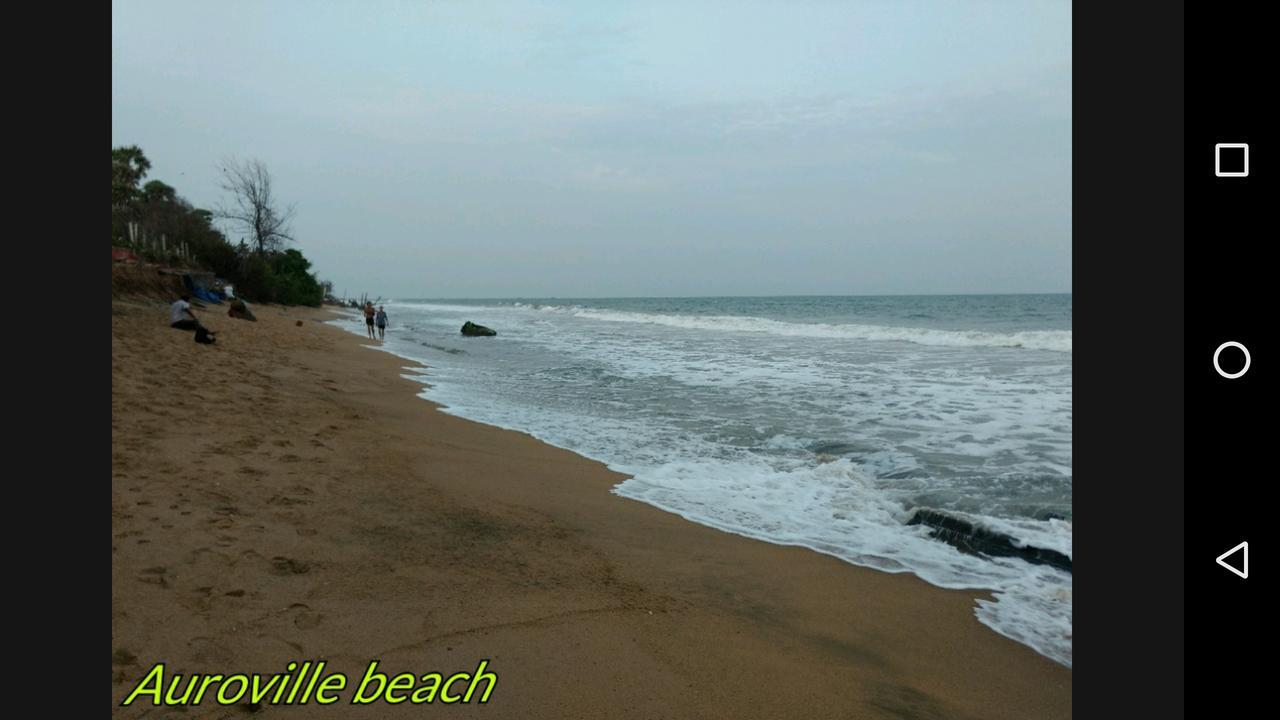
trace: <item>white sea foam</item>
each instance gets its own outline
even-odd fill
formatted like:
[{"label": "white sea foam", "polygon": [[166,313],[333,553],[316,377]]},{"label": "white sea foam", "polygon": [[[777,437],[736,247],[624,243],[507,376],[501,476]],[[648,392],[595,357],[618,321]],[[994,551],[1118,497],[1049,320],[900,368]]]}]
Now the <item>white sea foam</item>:
[{"label": "white sea foam", "polygon": [[[911,572],[940,587],[992,589],[996,602],[980,601],[974,612],[984,624],[1064,664],[1071,665],[1071,575],[1063,571],[1013,558],[976,558],[930,537],[928,527],[905,524],[917,502],[943,510],[1028,545],[1071,555],[1071,520],[1016,517],[1039,507],[1060,508],[1064,481],[1068,508],[1071,466],[1070,331],[986,332],[787,322],[743,315],[685,315],[534,304],[521,306],[436,302],[397,304],[384,349],[429,365],[427,397],[446,406],[445,412],[520,431],[599,460],[632,477],[614,491],[723,530],[776,543],[799,545],[888,572]],[[497,328],[497,339],[460,338],[458,328],[467,318]],[[1056,352],[1009,353],[1002,348],[1020,347]],[[347,321],[341,325],[362,336],[364,325]]]},{"label": "white sea foam", "polygon": [[607,310],[574,306],[540,305],[516,303],[515,307],[549,313],[567,314],[582,318],[611,322],[649,324],[696,330],[759,333],[798,338],[833,338],[904,342],[932,346],[955,347],[1001,347],[1045,350],[1070,353],[1072,349],[1072,332],[1068,330],[1028,331],[1004,333],[973,330],[952,330],[855,324],[800,323],[747,316],[719,315],[678,315]]},{"label": "white sea foam", "polygon": [[558,314],[608,322],[646,324],[697,330],[757,333],[796,338],[824,338],[913,343],[921,345],[947,347],[996,347],[1032,349],[1072,353],[1072,330],[1032,330],[1017,332],[993,332],[977,330],[952,330],[860,324],[843,324],[788,322],[759,317],[730,315],[680,315],[609,310],[579,306],[549,305],[516,302],[509,305],[484,306],[441,303],[413,303],[412,306],[428,310],[474,313],[484,310],[497,311],[512,309]]},{"label": "white sea foam", "polygon": [[[909,571],[937,586],[959,589],[994,589],[998,602],[981,602],[976,614],[986,625],[1064,664],[1071,665],[1071,575],[1052,567],[1031,565],[1018,559],[984,558],[959,553],[949,546],[930,538],[927,527],[905,525],[910,513],[849,461],[843,460],[811,466],[798,465],[782,471],[765,463],[678,462],[644,470],[614,488],[617,494],[651,504],[693,521],[752,538],[810,548],[857,564],[891,572]],[[1017,532],[1046,546],[1070,552],[1070,522],[1063,521],[1049,529],[1032,529],[1006,524],[992,529]]]}]

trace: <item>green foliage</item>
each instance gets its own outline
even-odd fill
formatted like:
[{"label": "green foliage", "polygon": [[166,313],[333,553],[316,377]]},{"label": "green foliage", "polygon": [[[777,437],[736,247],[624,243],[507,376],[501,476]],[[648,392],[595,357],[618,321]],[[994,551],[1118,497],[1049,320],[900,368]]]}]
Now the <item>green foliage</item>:
[{"label": "green foliage", "polygon": [[141,198],[144,204],[156,206],[175,203],[177,202],[176,192],[174,188],[158,180],[152,180],[142,187]]},{"label": "green foliage", "polygon": [[241,269],[241,259],[235,248],[220,238],[204,243],[192,243],[191,248],[196,260],[196,264],[212,272],[217,276],[229,281],[234,282]]},{"label": "green foliage", "polygon": [[276,302],[275,279],[269,262],[261,255],[255,252],[250,252],[240,255],[237,271],[232,274],[236,295],[251,301],[262,303]]},{"label": "green foliage", "polygon": [[265,254],[254,251],[237,253],[237,269],[224,275],[233,281],[237,295],[258,303],[272,302],[281,304],[318,306],[323,298],[322,288],[313,274],[309,272],[310,263],[296,248],[285,251]]},{"label": "green foliage", "polygon": [[314,275],[309,272],[310,263],[297,249],[289,249],[281,253],[275,253],[270,256],[270,262],[273,273],[276,301],[284,304],[318,306],[323,299],[323,290]]},{"label": "green foliage", "polygon": [[112,148],[112,209],[128,207],[137,200],[139,193],[138,185],[152,165],[138,146]]},{"label": "green foliage", "polygon": [[[151,165],[137,146],[112,149],[113,178],[112,237],[114,245],[129,246],[127,224],[133,222],[148,239],[165,238],[167,253],[149,246],[134,249],[148,259],[172,263],[181,263],[207,270],[232,283],[237,295],[253,302],[319,306],[326,292],[310,269],[311,263],[296,248],[281,252],[253,250],[243,241],[233,246],[213,224],[214,214],[207,210],[194,207],[178,195],[176,189],[155,179],[139,187]],[[177,249],[185,244],[189,256],[185,261],[177,255]]]},{"label": "green foliage", "polygon": [[128,222],[136,221],[142,193],[138,185],[152,165],[137,146],[112,148],[112,237],[115,244],[126,244]]}]

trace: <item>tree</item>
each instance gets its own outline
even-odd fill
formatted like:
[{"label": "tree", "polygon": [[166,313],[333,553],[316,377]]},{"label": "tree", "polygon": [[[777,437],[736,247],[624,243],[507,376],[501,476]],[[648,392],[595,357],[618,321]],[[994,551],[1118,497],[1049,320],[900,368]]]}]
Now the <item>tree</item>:
[{"label": "tree", "polygon": [[177,203],[176,189],[158,180],[152,180],[142,187],[141,198],[145,204]]},{"label": "tree", "polygon": [[136,220],[141,194],[138,185],[152,166],[138,146],[112,148],[112,244],[124,244],[129,223]]},{"label": "tree", "polygon": [[306,305],[319,306],[324,298],[322,287],[313,274],[309,272],[311,264],[297,249],[289,249],[281,253],[271,255],[271,276],[275,290],[273,299],[277,302],[292,305]]},{"label": "tree", "polygon": [[[311,263],[296,249],[283,250],[282,245],[293,240],[287,226],[294,209],[281,208],[273,195],[271,176],[259,160],[242,163],[231,160],[222,169],[225,189],[231,194],[231,205],[213,212],[198,208],[180,196],[175,188],[157,179],[142,183],[151,165],[139,147],[113,147],[112,244],[126,244],[133,228],[144,241],[133,248],[146,259],[167,262],[181,261],[189,266],[209,270],[234,284],[237,295],[259,302],[319,305],[332,285],[323,285],[310,270]],[[214,222],[225,221],[244,233],[237,245],[233,245]]]},{"label": "tree", "polygon": [[151,167],[151,163],[147,159],[140,148],[136,146],[112,148],[112,210],[125,208],[137,200],[139,194],[138,185]]},{"label": "tree", "polygon": [[235,229],[249,235],[259,255],[278,250],[283,243],[292,241],[289,226],[294,210],[292,206],[282,208],[273,194],[272,179],[264,164],[257,159],[241,163],[233,158],[224,162],[224,166],[220,169],[223,175],[222,189],[231,195],[231,204],[218,207],[215,214],[218,219],[226,221]]}]

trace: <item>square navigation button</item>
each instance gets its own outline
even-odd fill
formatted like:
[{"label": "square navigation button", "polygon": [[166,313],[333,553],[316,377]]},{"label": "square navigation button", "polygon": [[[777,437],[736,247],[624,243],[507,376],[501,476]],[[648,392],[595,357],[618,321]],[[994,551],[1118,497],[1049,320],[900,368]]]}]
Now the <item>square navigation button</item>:
[{"label": "square navigation button", "polygon": [[1249,173],[1249,146],[1245,143],[1220,143],[1215,145],[1215,174],[1219,177],[1247,177]]}]

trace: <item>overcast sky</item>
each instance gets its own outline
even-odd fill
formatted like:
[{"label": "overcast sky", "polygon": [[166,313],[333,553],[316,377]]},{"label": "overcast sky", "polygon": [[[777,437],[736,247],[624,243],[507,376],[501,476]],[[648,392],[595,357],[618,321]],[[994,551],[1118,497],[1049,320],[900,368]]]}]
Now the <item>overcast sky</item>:
[{"label": "overcast sky", "polygon": [[1071,288],[1071,7],[1069,2],[639,2],[154,2],[112,1],[112,146],[139,144],[154,165],[147,179],[163,180],[198,207],[219,202],[217,165],[223,157],[258,158],[269,167],[280,198],[296,205],[296,244],[338,291],[398,297],[497,297],[1064,292]]}]

